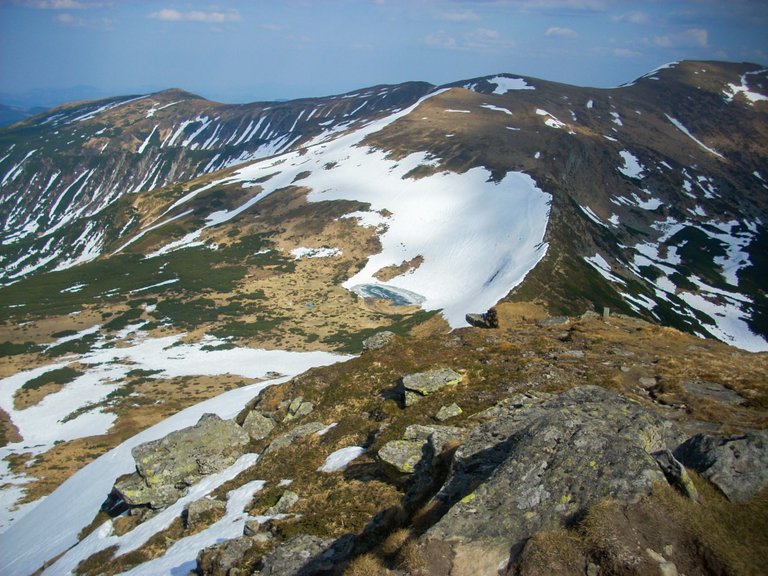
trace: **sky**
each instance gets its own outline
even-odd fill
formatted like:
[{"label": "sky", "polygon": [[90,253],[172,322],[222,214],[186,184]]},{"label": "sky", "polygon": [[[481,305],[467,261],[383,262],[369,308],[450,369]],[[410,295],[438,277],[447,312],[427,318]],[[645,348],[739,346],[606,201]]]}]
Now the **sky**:
[{"label": "sky", "polygon": [[178,87],[221,102],[235,103],[331,95],[373,85],[418,80],[439,84],[506,72],[585,86],[612,87],[625,83],[670,61],[694,59],[745,61],[768,65],[768,2],[762,0],[653,0],[638,2],[615,0],[222,0],[216,3],[203,0],[0,0],[0,100],[50,105],[55,101],[144,93]]}]

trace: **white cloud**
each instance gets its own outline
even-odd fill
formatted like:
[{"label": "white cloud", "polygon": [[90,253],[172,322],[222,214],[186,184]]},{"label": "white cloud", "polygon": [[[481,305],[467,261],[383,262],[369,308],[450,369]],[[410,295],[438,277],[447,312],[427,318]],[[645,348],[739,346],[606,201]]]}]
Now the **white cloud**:
[{"label": "white cloud", "polygon": [[446,49],[453,49],[473,51],[492,51],[510,48],[514,46],[514,42],[506,39],[496,30],[488,28],[478,27],[459,36],[449,34],[443,30],[429,35],[423,39],[423,42],[429,46]]},{"label": "white cloud", "polygon": [[613,50],[613,54],[618,57],[626,58],[630,58],[637,57],[642,55],[640,52],[633,50],[625,48],[617,48]]},{"label": "white cloud", "polygon": [[634,12],[615,16],[612,19],[617,22],[627,22],[635,24],[647,24],[650,20],[648,14],[641,12]]},{"label": "white cloud", "polygon": [[440,19],[456,22],[460,22],[475,21],[479,20],[480,18],[474,11],[470,9],[464,10],[457,10],[442,12],[439,15]]},{"label": "white cloud", "polygon": [[185,21],[218,24],[229,22],[241,21],[241,17],[239,11],[235,9],[203,11],[195,11],[181,12],[174,9],[164,8],[149,15],[150,18],[164,21]]},{"label": "white cloud", "polygon": [[685,31],[684,36],[687,39],[695,46],[702,47],[707,47],[708,43],[708,31],[705,29],[694,28]]},{"label": "white cloud", "polygon": [[424,42],[428,45],[433,47],[442,48],[453,49],[458,47],[458,43],[456,39],[442,30],[424,37]]},{"label": "white cloud", "polygon": [[76,10],[102,7],[110,4],[103,2],[85,2],[77,0],[17,0],[17,3],[28,8],[54,10]]},{"label": "white cloud", "polygon": [[653,44],[662,48],[693,47],[708,47],[708,30],[700,28],[691,28],[675,35],[658,36],[653,38]]},{"label": "white cloud", "polygon": [[556,36],[566,38],[574,38],[578,37],[578,33],[570,28],[556,27],[551,27],[546,30],[545,36]]}]

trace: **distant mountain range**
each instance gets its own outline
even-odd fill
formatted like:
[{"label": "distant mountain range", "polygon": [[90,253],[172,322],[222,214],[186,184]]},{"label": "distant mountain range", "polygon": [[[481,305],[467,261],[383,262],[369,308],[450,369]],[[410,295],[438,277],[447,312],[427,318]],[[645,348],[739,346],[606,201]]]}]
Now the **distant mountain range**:
[{"label": "distant mountain range", "polygon": [[[766,295],[767,132],[766,71],[757,65],[689,61],[666,66],[617,89],[582,88],[505,74],[462,81],[440,87],[419,83],[372,87],[333,97],[223,106],[179,90],[60,106],[0,132],[1,276],[5,284],[126,252],[162,250],[193,233],[203,240],[215,230],[238,234],[233,218],[217,222],[218,204],[237,208],[239,221],[264,213],[266,195],[300,185],[317,201],[331,187],[327,196],[392,210],[370,177],[377,171],[417,163],[396,179],[403,194],[419,194],[420,187],[449,175],[478,194],[450,208],[462,217],[462,231],[449,241],[427,246],[412,238],[397,263],[371,251],[366,269],[381,263],[381,286],[411,291],[429,309],[451,309],[454,324],[472,307],[466,299],[486,293],[473,307],[488,306],[514,289],[511,298],[535,298],[564,313],[604,306],[752,349],[766,349],[768,302]],[[477,270],[476,286],[463,296],[444,297],[447,267],[438,272],[439,253],[463,253],[472,261],[479,251],[488,256],[487,269]],[[395,218],[410,223],[408,211],[439,212],[440,199],[399,206]],[[377,151],[376,167],[350,163],[359,150]],[[529,210],[529,200],[512,198],[533,189],[548,207]],[[508,212],[509,227],[477,215],[490,207],[490,212]],[[330,165],[345,172],[342,180],[322,180]],[[490,227],[480,243],[466,243],[479,227]],[[406,287],[422,288],[420,277],[431,286],[429,295]],[[477,181],[493,183],[483,191]]]},{"label": "distant mountain range", "polygon": [[[758,550],[752,505],[743,506],[744,534],[726,527],[730,544],[686,512],[670,513],[655,457],[694,433],[750,433],[709,443],[741,442],[763,451],[735,462],[731,476],[742,477],[742,461],[763,463],[765,412],[765,356],[768,332],[768,70],[755,64],[687,61],[669,64],[615,90],[577,87],[507,73],[437,86],[421,82],[375,86],[331,97],[225,106],[178,89],[57,106],[0,130],[0,491],[0,552],[5,573],[149,574],[262,572],[291,573],[284,563],[341,546],[327,561],[374,549],[377,565],[417,574],[407,552],[430,533],[447,538],[430,558],[433,574],[494,572],[517,561],[519,543],[550,549],[538,530],[566,526],[595,563],[623,571],[571,524],[601,498],[658,498],[664,533],[643,528],[654,569],[674,558],[683,573],[740,563],[743,549]],[[165,444],[189,434],[179,445],[232,447],[177,458]],[[459,546],[451,534],[481,539],[505,531],[490,549]],[[404,445],[413,449],[395,474],[384,456]],[[628,514],[619,509],[597,545],[628,525]],[[721,508],[707,495],[695,508],[720,520]],[[615,550],[638,548],[636,534],[625,531]],[[484,466],[517,469],[515,483]],[[133,448],[169,455],[152,464]],[[314,573],[341,573],[345,566],[321,564]],[[453,496],[433,509],[437,489]],[[481,316],[489,329],[463,328]],[[511,499],[505,487],[521,486],[525,494]],[[526,574],[560,573],[533,565]],[[386,573],[360,566],[349,574]],[[468,472],[456,492],[456,470]],[[520,429],[520,413],[534,418]]]}]

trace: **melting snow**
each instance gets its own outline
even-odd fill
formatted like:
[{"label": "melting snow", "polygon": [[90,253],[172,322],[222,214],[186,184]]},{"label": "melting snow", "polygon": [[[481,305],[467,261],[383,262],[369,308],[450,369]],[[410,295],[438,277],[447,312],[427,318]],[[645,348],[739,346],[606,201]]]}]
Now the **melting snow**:
[{"label": "melting snow", "polygon": [[505,108],[489,104],[484,104],[480,107],[485,108],[493,111],[497,111],[505,113],[509,115],[513,115],[513,113],[509,110]]},{"label": "melting snow", "polygon": [[588,262],[598,273],[606,279],[615,283],[626,284],[624,281],[613,273],[610,264],[598,253],[591,257],[584,257],[584,260]]},{"label": "melting snow", "polygon": [[666,114],[665,115],[667,118],[675,127],[705,150],[709,152],[722,159],[724,159],[724,156],[715,150],[707,146],[702,142],[692,135],[688,129],[681,123],[677,120]]},{"label": "melting snow", "polygon": [[554,116],[545,110],[541,109],[537,109],[535,114],[542,116],[546,116],[545,124],[550,127],[555,128],[561,129],[566,127],[566,124],[560,121]]},{"label": "melting snow", "polygon": [[729,83],[727,89],[723,91],[726,101],[731,102],[739,94],[743,94],[751,106],[757,101],[768,101],[768,96],[749,89],[747,81],[747,74],[757,74],[766,72],[767,70],[760,70],[745,74],[740,77],[741,83],[740,85]]},{"label": "melting snow", "polygon": [[146,148],[149,143],[150,140],[154,134],[157,129],[159,125],[156,124],[153,128],[152,130],[145,140],[140,146],[137,151],[138,154],[142,154]]},{"label": "melting snow", "polygon": [[355,459],[365,453],[365,448],[356,446],[351,446],[336,451],[329,455],[322,466],[318,470],[319,472],[330,473],[346,469],[349,464]]},{"label": "melting snow", "polygon": [[502,76],[497,76],[487,81],[491,84],[495,84],[496,88],[493,90],[493,94],[502,95],[511,90],[532,90],[536,88],[528,84],[521,78],[510,78]]},{"label": "melting snow", "polygon": [[297,260],[308,258],[319,258],[338,257],[342,255],[342,251],[338,248],[331,248],[325,247],[319,248],[299,247],[291,250],[291,255]]},{"label": "melting snow", "polygon": [[633,154],[626,150],[619,151],[619,153],[624,163],[624,167],[619,167],[618,170],[624,175],[632,178],[641,179],[645,170],[645,168]]}]

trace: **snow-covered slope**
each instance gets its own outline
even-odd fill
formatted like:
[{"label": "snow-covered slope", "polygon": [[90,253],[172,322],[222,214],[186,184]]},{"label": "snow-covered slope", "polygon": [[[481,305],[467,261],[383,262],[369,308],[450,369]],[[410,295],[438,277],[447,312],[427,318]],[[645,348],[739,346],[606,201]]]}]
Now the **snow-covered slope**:
[{"label": "snow-covered slope", "polygon": [[60,107],[0,132],[0,203],[7,208],[0,212],[1,281],[7,283],[41,270],[66,268],[96,258],[118,231],[108,229],[114,216],[108,209],[123,197],[171,185],[238,164],[298,148],[311,139],[321,138],[410,105],[432,87],[425,83],[408,83],[395,86],[378,86],[343,95],[283,102],[224,106],[179,90]]}]

